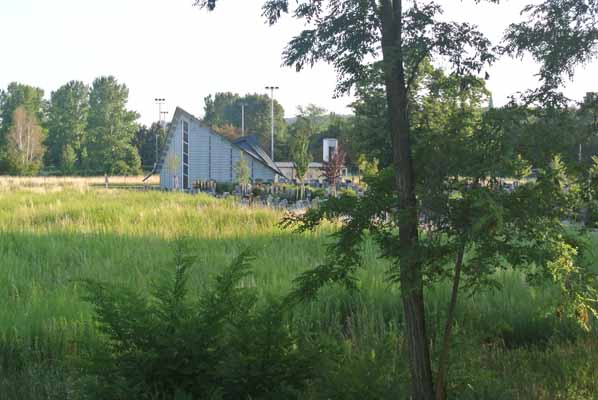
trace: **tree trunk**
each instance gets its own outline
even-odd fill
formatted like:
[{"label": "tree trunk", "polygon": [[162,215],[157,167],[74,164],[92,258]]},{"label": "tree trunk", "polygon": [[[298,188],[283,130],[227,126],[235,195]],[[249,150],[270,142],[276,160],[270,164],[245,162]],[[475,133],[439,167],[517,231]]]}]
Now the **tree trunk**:
[{"label": "tree trunk", "polygon": [[436,400],[446,400],[446,394],[445,381],[448,370],[448,360],[451,336],[455,310],[457,302],[458,292],[460,281],[460,277],[465,249],[463,244],[458,251],[455,263],[455,274],[453,280],[453,284],[450,302],[447,314],[447,318],[440,357],[436,383]]},{"label": "tree trunk", "polygon": [[414,172],[410,144],[410,126],[408,114],[408,92],[406,84],[402,52],[402,7],[401,0],[383,0],[381,8],[383,64],[393,146],[393,160],[395,171],[395,182],[399,197],[398,216],[399,234],[401,295],[404,310],[406,334],[410,360],[410,369],[412,381],[413,400],[434,400],[434,392],[428,338],[426,327],[421,264],[417,257],[418,234],[418,219]]}]

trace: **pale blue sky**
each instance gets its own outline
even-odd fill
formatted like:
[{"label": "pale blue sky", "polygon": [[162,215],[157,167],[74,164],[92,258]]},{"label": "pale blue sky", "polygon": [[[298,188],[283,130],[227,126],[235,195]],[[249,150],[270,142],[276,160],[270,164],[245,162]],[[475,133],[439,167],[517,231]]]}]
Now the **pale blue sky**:
[{"label": "pale blue sky", "polygon": [[[269,28],[260,16],[261,0],[221,0],[217,10],[211,14],[193,7],[191,0],[0,0],[0,36],[2,40],[2,55],[0,59],[0,87],[6,87],[9,82],[16,81],[42,87],[48,96],[62,84],[74,79],[90,83],[99,75],[113,75],[130,88],[129,107],[141,113],[141,122],[147,123],[157,119],[157,108],[154,103],[154,97],[165,97],[170,113],[178,105],[197,115],[203,114],[203,97],[216,91],[251,92],[264,92],[263,86],[273,83],[281,87],[276,96],[285,108],[287,116],[292,116],[297,106],[314,103],[339,113],[346,113],[350,98],[331,99],[336,79],[334,71],[328,65],[318,65],[314,69],[296,73],[294,69],[281,67],[281,52],[287,42],[302,26],[288,18],[281,24]],[[440,0],[445,5],[447,18],[474,22],[493,39],[499,39],[507,23],[517,17],[519,10],[529,0],[509,0],[500,5],[474,5],[472,0]],[[493,67],[488,84],[494,95],[495,103],[500,105],[513,92],[535,86],[535,66],[527,60],[503,60]],[[594,63],[579,71],[574,82],[567,87],[566,94],[580,100],[586,91],[598,91],[598,64]]]}]

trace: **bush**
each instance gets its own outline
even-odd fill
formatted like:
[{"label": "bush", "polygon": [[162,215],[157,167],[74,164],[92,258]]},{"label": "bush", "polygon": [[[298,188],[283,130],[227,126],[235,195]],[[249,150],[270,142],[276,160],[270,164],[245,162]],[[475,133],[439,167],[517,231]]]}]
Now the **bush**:
[{"label": "bush", "polygon": [[174,277],[156,284],[150,299],[141,296],[130,289],[86,280],[87,299],[94,307],[97,321],[105,339],[98,349],[90,352],[85,366],[90,379],[92,391],[101,399],[149,398],[156,399],[190,398],[205,399],[297,399],[310,380],[316,376],[314,366],[318,365],[319,350],[291,334],[284,320],[284,308],[279,302],[272,300],[258,306],[255,290],[241,285],[249,273],[250,256],[242,254],[216,278],[212,287],[205,290],[194,300],[190,300],[187,289],[188,270],[193,262],[180,244],[176,252]]},{"label": "bush", "polygon": [[592,200],[588,205],[588,209],[587,213],[586,226],[590,228],[598,228],[598,200]]},{"label": "bush", "polygon": [[235,186],[235,184],[231,182],[217,182],[216,185],[215,190],[217,194],[222,194],[226,192],[231,194],[234,190]]}]

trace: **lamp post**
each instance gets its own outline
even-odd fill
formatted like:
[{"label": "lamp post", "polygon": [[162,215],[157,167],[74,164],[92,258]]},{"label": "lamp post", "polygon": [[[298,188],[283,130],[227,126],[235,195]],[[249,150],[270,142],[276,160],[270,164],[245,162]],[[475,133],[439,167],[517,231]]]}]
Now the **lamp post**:
[{"label": "lamp post", "polygon": [[242,128],[241,126],[242,132],[242,136],[244,136],[245,132],[245,109],[246,105],[245,103],[241,103],[241,112],[242,110],[241,122]]},{"label": "lamp post", "polygon": [[278,90],[280,88],[277,86],[266,86],[265,90],[270,90],[271,94],[270,96],[271,98],[271,158],[273,162],[274,160],[274,90]]},{"label": "lamp post", "polygon": [[[166,122],[167,116],[169,112],[167,111],[162,111],[161,114],[162,118],[163,118],[161,123],[163,138],[164,140],[166,136]],[[159,161],[157,157],[156,159],[156,163],[160,162]],[[156,146],[159,147],[159,141],[158,141]]]},{"label": "lamp post", "polygon": [[[164,104],[165,100],[164,98],[155,98],[155,102],[158,104],[159,112],[159,119],[158,121],[159,125],[163,125],[161,124],[162,120],[162,117],[164,113],[162,111],[162,104]],[[156,131],[155,140],[155,159],[154,168],[158,167],[157,166],[159,154],[158,143],[158,131]]]}]

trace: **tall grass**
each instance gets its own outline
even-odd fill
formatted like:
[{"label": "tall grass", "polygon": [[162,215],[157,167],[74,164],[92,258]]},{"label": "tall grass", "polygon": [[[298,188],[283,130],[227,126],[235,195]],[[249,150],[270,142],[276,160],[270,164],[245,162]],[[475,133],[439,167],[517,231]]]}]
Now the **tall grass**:
[{"label": "tall grass", "polygon": [[[0,176],[0,190],[17,190],[23,188],[44,188],[71,187],[82,188],[92,186],[101,186],[105,184],[105,176],[33,176],[29,177],[23,176]],[[143,185],[144,176],[108,176],[109,185]],[[159,176],[155,175],[148,178],[145,183],[149,185],[159,185]]]},{"label": "tall grass", "polygon": [[[297,235],[280,229],[277,224],[282,215],[274,210],[241,207],[230,201],[174,193],[119,191],[76,186],[68,188],[44,187],[14,190],[0,190],[0,308],[0,377],[0,392],[12,390],[12,398],[32,398],[33,394],[18,390],[31,390],[18,383],[34,377],[39,384],[35,393],[57,392],[56,399],[77,382],[76,372],[64,373],[62,381],[55,376],[75,359],[82,346],[93,345],[98,333],[92,323],[90,307],[81,300],[80,280],[88,278],[119,283],[145,292],[164,272],[172,257],[172,242],[183,235],[191,241],[199,262],[190,275],[190,290],[201,288],[217,271],[217,265],[226,265],[244,249],[251,248],[257,257],[252,278],[243,284],[255,286],[261,297],[286,295],[292,288],[292,280],[302,271],[323,261],[332,226],[325,226],[316,232]],[[498,276],[504,290],[485,293],[471,298],[462,297],[458,310],[452,383],[459,393],[481,393],[509,374],[500,370],[520,356],[526,360],[538,351],[545,356],[583,358],[578,346],[598,346],[596,336],[583,334],[575,325],[560,320],[551,311],[558,300],[556,292],[549,286],[541,290],[530,288],[519,274],[507,271]],[[407,377],[401,338],[402,314],[399,289],[385,281],[385,262],[380,260],[373,245],[366,244],[366,270],[360,272],[360,292],[350,293],[339,287],[325,289],[316,301],[299,306],[290,318],[294,329],[341,343],[347,354],[346,369],[331,374],[330,381],[346,386],[341,380],[377,365],[399,380],[385,380],[390,387],[404,385]],[[443,326],[449,286],[440,285],[428,290],[426,303],[434,352]],[[495,366],[484,379],[472,372],[484,362]],[[587,372],[585,380],[598,378],[598,373]],[[370,356],[374,354],[386,354],[382,362]],[[496,348],[506,349],[498,355]],[[479,388],[469,389],[474,382]]]}]

